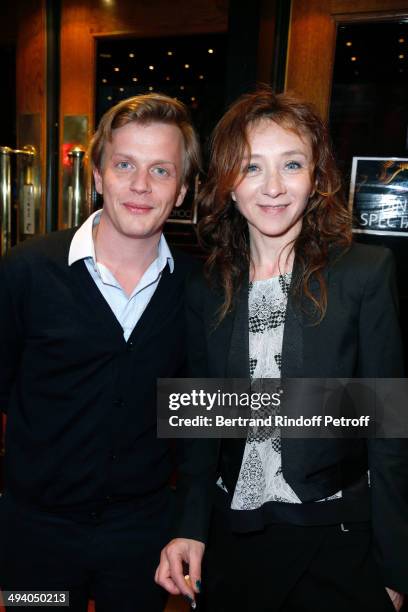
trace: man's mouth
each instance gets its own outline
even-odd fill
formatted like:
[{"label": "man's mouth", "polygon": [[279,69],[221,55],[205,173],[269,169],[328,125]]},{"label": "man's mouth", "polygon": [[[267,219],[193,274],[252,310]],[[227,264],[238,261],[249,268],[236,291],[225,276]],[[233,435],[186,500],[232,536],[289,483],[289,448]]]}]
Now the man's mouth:
[{"label": "man's mouth", "polygon": [[147,204],[134,202],[126,202],[122,204],[129,212],[136,215],[140,215],[149,213],[153,208],[153,207]]}]

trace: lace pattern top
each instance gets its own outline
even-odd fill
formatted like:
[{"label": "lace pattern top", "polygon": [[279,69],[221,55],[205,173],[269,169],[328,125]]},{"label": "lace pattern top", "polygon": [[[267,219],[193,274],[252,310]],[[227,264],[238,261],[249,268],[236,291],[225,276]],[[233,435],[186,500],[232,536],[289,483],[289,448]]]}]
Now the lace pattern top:
[{"label": "lace pattern top", "polygon": [[[231,508],[238,510],[249,510],[258,508],[267,502],[301,503],[300,499],[285,480],[282,473],[280,429],[276,427],[253,427],[248,430],[247,439],[242,463],[233,498]],[[281,373],[281,356],[284,326],[288,294],[291,280],[291,272],[264,280],[252,282],[249,286],[249,350],[251,378],[279,378]],[[253,412],[252,416],[262,417],[262,408]],[[322,501],[341,497],[341,491],[330,497]],[[271,415],[271,407],[267,407],[267,413]]]}]

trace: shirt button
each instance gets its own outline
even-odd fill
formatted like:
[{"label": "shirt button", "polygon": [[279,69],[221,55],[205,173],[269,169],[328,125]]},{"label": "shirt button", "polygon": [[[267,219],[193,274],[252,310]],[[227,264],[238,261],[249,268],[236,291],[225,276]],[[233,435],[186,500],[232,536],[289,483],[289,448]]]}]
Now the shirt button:
[{"label": "shirt button", "polygon": [[134,342],[132,341],[128,341],[127,344],[127,350],[128,352],[132,352],[134,349]]},{"label": "shirt button", "polygon": [[111,461],[115,461],[117,458],[118,457],[114,454],[111,454],[110,457]]}]

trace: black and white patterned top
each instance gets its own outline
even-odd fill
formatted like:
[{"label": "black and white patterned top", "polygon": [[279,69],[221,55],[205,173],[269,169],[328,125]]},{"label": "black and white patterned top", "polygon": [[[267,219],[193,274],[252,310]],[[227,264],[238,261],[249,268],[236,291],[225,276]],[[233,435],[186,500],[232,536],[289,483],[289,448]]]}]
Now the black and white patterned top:
[{"label": "black and white patterned top", "polygon": [[[301,503],[300,499],[285,480],[282,473],[281,460],[280,429],[276,427],[254,427],[249,429],[242,463],[231,506],[234,510],[249,510],[258,508],[267,502]],[[281,370],[281,356],[284,325],[289,287],[291,280],[291,272],[264,280],[252,282],[249,286],[249,349],[251,378],[279,378]],[[262,417],[261,408],[253,416]],[[327,499],[342,497],[340,492]],[[268,414],[271,414],[271,408],[267,407]]]}]

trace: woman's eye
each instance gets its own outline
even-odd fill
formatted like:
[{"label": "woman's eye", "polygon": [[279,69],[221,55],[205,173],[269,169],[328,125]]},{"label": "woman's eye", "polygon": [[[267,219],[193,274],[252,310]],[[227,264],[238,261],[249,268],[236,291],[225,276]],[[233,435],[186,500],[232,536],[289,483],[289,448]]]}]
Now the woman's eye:
[{"label": "woman's eye", "polygon": [[302,166],[300,162],[294,161],[290,161],[285,164],[285,168],[291,170],[296,170],[301,168]]},{"label": "woman's eye", "polygon": [[259,170],[259,166],[256,164],[247,164],[249,165],[245,166],[244,171],[245,172],[248,174],[250,174],[258,171]]}]

